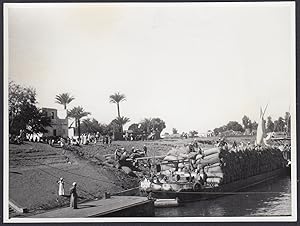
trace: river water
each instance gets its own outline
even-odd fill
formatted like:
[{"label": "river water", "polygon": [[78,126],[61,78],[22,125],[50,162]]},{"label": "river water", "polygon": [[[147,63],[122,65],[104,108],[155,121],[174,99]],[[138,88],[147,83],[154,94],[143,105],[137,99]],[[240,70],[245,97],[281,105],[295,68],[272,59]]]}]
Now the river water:
[{"label": "river water", "polygon": [[291,181],[290,177],[284,177],[282,178],[276,179],[257,185],[251,188],[247,189],[248,193],[242,194],[228,195],[215,199],[190,203],[186,203],[182,206],[171,208],[155,208],[155,217],[220,217],[225,216],[229,217],[244,216],[291,216]]}]

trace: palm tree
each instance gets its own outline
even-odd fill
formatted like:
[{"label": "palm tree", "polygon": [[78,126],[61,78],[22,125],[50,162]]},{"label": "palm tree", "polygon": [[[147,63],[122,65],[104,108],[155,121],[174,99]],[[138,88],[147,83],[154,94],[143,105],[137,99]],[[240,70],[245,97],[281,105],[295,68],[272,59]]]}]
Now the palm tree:
[{"label": "palm tree", "polygon": [[121,101],[125,101],[126,99],[126,98],[124,94],[121,94],[118,92],[114,94],[109,96],[110,100],[110,103],[114,103],[117,104],[118,116],[120,119],[120,113],[119,104]]},{"label": "palm tree", "polygon": [[150,118],[145,118],[141,123],[142,127],[145,132],[149,134],[150,132],[152,119]]},{"label": "palm tree", "polygon": [[121,131],[119,132],[123,132],[123,127],[126,123],[130,122],[130,119],[127,117],[121,116],[123,117],[118,117],[112,121],[112,125],[113,124],[117,125],[120,129]]},{"label": "palm tree", "polygon": [[56,103],[61,104],[64,106],[64,109],[67,109],[67,104],[68,104],[76,98],[72,97],[69,93],[61,93],[63,94],[56,95],[55,100],[56,98]]},{"label": "palm tree", "polygon": [[85,110],[80,106],[72,108],[69,112],[68,110],[68,117],[74,118],[76,123],[76,127],[78,128],[78,136],[82,135],[80,133],[80,119],[89,115],[90,114],[89,112],[85,112]]}]

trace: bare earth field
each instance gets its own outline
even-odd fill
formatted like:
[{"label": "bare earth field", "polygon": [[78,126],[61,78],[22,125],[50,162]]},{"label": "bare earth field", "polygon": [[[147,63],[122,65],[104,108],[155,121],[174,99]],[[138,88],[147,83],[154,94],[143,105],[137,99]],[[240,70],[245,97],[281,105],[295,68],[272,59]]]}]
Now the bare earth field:
[{"label": "bare earth field", "polygon": [[[113,154],[116,148],[124,147],[127,151],[134,147],[142,150],[144,143],[148,149],[148,156],[159,155],[164,155],[173,147],[186,145],[193,139],[163,139],[155,141],[118,141],[114,142],[110,145],[100,143],[85,145],[78,147],[73,146],[67,150],[60,148],[56,148],[46,144],[26,142],[21,145],[9,144],[9,199],[21,206],[28,208],[30,212],[34,212],[61,207],[69,204],[69,197],[59,197],[57,182],[61,176],[65,181],[65,190],[67,194],[72,183],[76,181],[78,185],[79,202],[93,199],[102,198],[105,192],[113,193],[138,186],[139,178],[130,176],[126,174],[121,170],[111,167],[103,166],[104,155]],[[238,142],[243,141],[248,142],[247,139],[233,138]],[[253,137],[248,140],[253,142]],[[205,147],[212,146],[206,144]],[[230,143],[233,140],[228,139]],[[208,140],[213,140],[213,137]]]}]

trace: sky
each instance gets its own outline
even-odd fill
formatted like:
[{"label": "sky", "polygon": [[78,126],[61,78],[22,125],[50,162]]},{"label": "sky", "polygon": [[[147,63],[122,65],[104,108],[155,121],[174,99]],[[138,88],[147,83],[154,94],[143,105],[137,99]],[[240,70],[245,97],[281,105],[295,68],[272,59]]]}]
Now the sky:
[{"label": "sky", "polygon": [[293,90],[295,76],[294,37],[294,3],[289,2],[283,3],[232,3],[126,4],[8,4],[6,13],[7,23],[7,40],[8,66],[7,75],[9,79],[24,86],[30,86],[36,89],[39,107],[50,107],[62,109],[61,105],[55,103],[55,95],[68,92],[76,98],[68,107],[81,106],[100,122],[107,124],[117,116],[117,105],[109,103],[109,96],[117,91],[126,95],[126,101],[120,103],[121,115],[131,118],[125,128],[146,118],[159,117],[165,121],[167,127],[164,132],[171,132],[174,127],[180,132],[194,130],[202,132],[224,125],[229,121],[240,121],[245,114],[257,122],[259,115],[259,109],[268,104],[266,115],[270,115],[274,119],[284,115],[293,104]]}]

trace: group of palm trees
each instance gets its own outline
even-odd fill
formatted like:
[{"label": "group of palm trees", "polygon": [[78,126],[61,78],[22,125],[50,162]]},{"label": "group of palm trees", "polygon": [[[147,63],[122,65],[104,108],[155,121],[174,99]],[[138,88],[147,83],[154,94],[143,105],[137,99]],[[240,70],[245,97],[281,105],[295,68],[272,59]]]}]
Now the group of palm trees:
[{"label": "group of palm trees", "polygon": [[[78,133],[80,137],[80,120],[84,117],[90,115],[90,112],[86,112],[82,106],[73,107],[71,110],[68,110],[67,109],[67,105],[72,102],[75,98],[68,93],[63,93],[55,96],[56,103],[63,105],[65,110],[67,110],[67,113],[67,117],[73,118],[75,121],[75,126],[78,130]],[[123,132],[123,126],[130,121],[130,119],[126,117],[120,115],[120,102],[125,101],[126,99],[125,95],[118,92],[111,95],[109,97],[110,103],[113,103],[117,105],[117,114],[118,112],[117,118],[112,121],[115,125],[119,127],[119,132]]]}]

